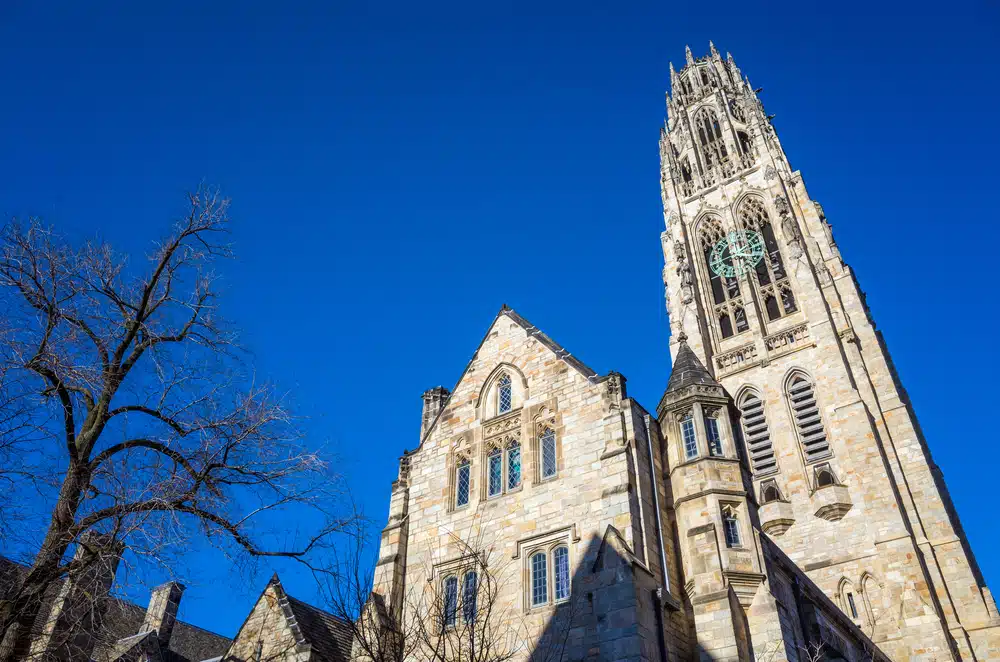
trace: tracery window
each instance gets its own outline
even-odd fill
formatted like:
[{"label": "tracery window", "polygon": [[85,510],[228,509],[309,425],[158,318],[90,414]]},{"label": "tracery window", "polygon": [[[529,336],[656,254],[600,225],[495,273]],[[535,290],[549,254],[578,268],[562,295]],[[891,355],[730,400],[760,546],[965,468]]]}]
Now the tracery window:
[{"label": "tracery window", "polygon": [[503,438],[498,438],[486,441],[485,478],[488,498],[498,497],[506,492],[517,490],[522,485],[522,457],[521,446],[518,439],[509,437]]},{"label": "tracery window", "polygon": [[699,234],[704,257],[704,266],[709,277],[714,307],[714,313],[723,339],[747,331],[749,328],[738,280],[735,276],[731,277],[718,274],[712,270],[710,255],[715,245],[726,236],[718,219],[705,219]]},{"label": "tracery window", "polygon": [[728,177],[735,173],[726,145],[717,113],[711,108],[703,108],[695,115],[695,129],[699,140],[706,172],[718,168],[723,177]]},{"label": "tracery window", "polygon": [[692,415],[689,411],[680,423],[681,431],[685,454],[685,459],[692,459],[697,457],[698,453],[694,420]]},{"label": "tracery window", "polygon": [[737,404],[742,414],[742,423],[753,473],[760,475],[769,473],[777,469],[776,459],[765,414],[763,401],[756,392],[749,390],[741,395]]},{"label": "tracery window", "polygon": [[798,435],[804,451],[806,462],[813,462],[827,457],[831,454],[828,440],[815,396],[813,383],[803,373],[797,372],[787,382],[786,391],[793,414]]},{"label": "tracery window", "polygon": [[563,543],[556,546],[534,552],[529,556],[530,576],[530,600],[533,607],[566,600],[570,597],[571,587],[569,552],[569,547]]},{"label": "tracery window", "polygon": [[456,468],[456,480],[455,485],[456,493],[455,502],[457,507],[466,506],[469,502],[471,479],[471,464],[468,459],[461,458]]},{"label": "tracery window", "polygon": [[464,624],[469,624],[475,622],[477,611],[478,577],[476,571],[467,571],[464,577],[463,586],[462,607]]},{"label": "tracery window", "polygon": [[754,273],[758,288],[769,320],[776,320],[797,310],[796,302],[784,267],[779,249],[768,214],[761,199],[757,197],[752,196],[745,199],[741,204],[737,214],[742,229],[756,231],[761,237],[765,246],[764,256],[756,265]]},{"label": "tracery window", "polygon": [[511,377],[508,374],[504,373],[497,382],[497,411],[498,415],[511,411],[513,402]]},{"label": "tracery window", "polygon": [[556,438],[554,430],[550,427],[546,427],[542,433],[539,440],[541,459],[541,478],[544,479],[550,478],[555,476],[557,472],[557,465]]},{"label": "tracery window", "polygon": [[707,441],[708,450],[710,456],[722,456],[723,452],[722,443],[717,415],[717,412],[706,412],[704,419]]}]

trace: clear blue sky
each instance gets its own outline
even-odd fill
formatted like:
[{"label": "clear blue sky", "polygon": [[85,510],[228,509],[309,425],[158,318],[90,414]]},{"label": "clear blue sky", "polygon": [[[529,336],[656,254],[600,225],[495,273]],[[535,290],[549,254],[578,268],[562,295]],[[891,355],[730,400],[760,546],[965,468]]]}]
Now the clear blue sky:
[{"label": "clear blue sky", "polygon": [[[650,409],[663,391],[669,368],[658,234],[662,231],[657,145],[670,59],[682,63],[685,43],[703,55],[710,39],[730,52],[761,93],[794,166],[802,170],[812,197],[823,204],[847,262],[855,269],[899,368],[988,581],[1000,582],[994,503],[982,499],[1000,467],[995,423],[997,352],[996,259],[981,249],[995,243],[998,137],[994,124],[1000,87],[996,69],[1000,16],[997,3],[809,3],[521,2],[505,3],[191,2],[4,2],[0,8],[0,214],[39,214],[77,238],[100,233],[122,249],[141,253],[183,207],[183,192],[204,182],[220,186],[232,199],[238,261],[224,265],[226,315],[243,328],[261,374],[292,390],[314,443],[336,443],[358,499],[382,524],[399,454],[417,443],[421,392],[434,385],[452,386],[500,305],[505,301],[601,373],[615,369],[627,375],[629,393]],[[210,563],[184,597],[182,618],[232,636],[269,574],[267,568],[249,585],[205,553],[193,551],[190,564]],[[311,600],[308,579],[280,566],[290,591]]]}]

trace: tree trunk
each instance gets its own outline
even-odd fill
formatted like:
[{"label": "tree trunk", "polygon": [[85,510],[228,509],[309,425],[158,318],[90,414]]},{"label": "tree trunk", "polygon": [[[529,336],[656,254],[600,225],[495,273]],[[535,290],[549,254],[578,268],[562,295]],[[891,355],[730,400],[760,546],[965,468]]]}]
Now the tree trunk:
[{"label": "tree trunk", "polygon": [[60,564],[71,541],[68,533],[74,522],[87,481],[85,464],[73,461],[65,477],[46,537],[28,573],[13,598],[0,605],[0,630],[3,634],[0,643],[0,662],[12,662],[29,650],[33,633],[32,628],[42,606],[45,592],[59,576]]}]

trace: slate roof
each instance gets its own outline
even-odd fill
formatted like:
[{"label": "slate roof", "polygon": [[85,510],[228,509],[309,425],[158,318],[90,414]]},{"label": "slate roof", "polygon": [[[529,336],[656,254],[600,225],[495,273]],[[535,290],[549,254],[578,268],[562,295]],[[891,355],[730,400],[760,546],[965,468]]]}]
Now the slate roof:
[{"label": "slate roof", "polygon": [[666,394],[694,385],[704,385],[721,387],[682,338],[675,361],[673,363],[670,376],[666,390]]},{"label": "slate roof", "polygon": [[352,636],[349,626],[329,613],[292,597],[288,595],[288,601],[303,636],[307,643],[311,644],[313,651],[323,660],[329,662],[347,662],[350,658],[352,642]]},{"label": "slate roof", "polygon": [[[105,642],[118,643],[99,643],[92,657],[99,662],[116,659],[133,648],[145,638],[136,636],[145,618],[145,608],[123,599],[112,597],[108,601],[104,617],[105,631],[100,638]],[[223,655],[231,643],[230,639],[182,621],[177,620],[171,635],[168,650],[163,652],[164,662],[198,662]],[[0,555],[0,590],[6,589],[20,580],[27,571],[27,566]],[[51,608],[51,602],[58,591],[58,585],[46,592],[46,600],[36,622],[44,623]]]}]

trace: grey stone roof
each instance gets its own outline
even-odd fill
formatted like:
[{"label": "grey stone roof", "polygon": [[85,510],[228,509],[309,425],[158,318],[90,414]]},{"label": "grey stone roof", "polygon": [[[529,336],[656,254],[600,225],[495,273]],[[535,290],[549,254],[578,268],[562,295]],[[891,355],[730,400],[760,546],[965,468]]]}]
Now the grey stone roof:
[{"label": "grey stone roof", "polygon": [[352,634],[348,625],[327,612],[292,597],[288,595],[288,601],[297,623],[306,642],[310,644],[314,653],[325,662],[347,662],[350,658],[352,642]]},{"label": "grey stone roof", "polygon": [[682,338],[675,361],[673,363],[670,376],[666,390],[666,394],[694,385],[705,385],[721,387]]},{"label": "grey stone roof", "polygon": [[[99,642],[92,657],[99,662],[106,662],[124,656],[146,637],[136,637],[145,617],[145,608],[120,598],[108,597],[103,619],[104,631],[99,637]],[[182,621],[178,620],[173,629],[167,651],[161,651],[164,662],[198,662],[223,655],[231,643],[230,639]],[[0,555],[0,588],[6,590],[20,580],[27,571],[27,566]],[[46,600],[35,623],[44,623],[51,609],[51,601],[58,592],[58,586],[53,586],[46,594]]]}]

